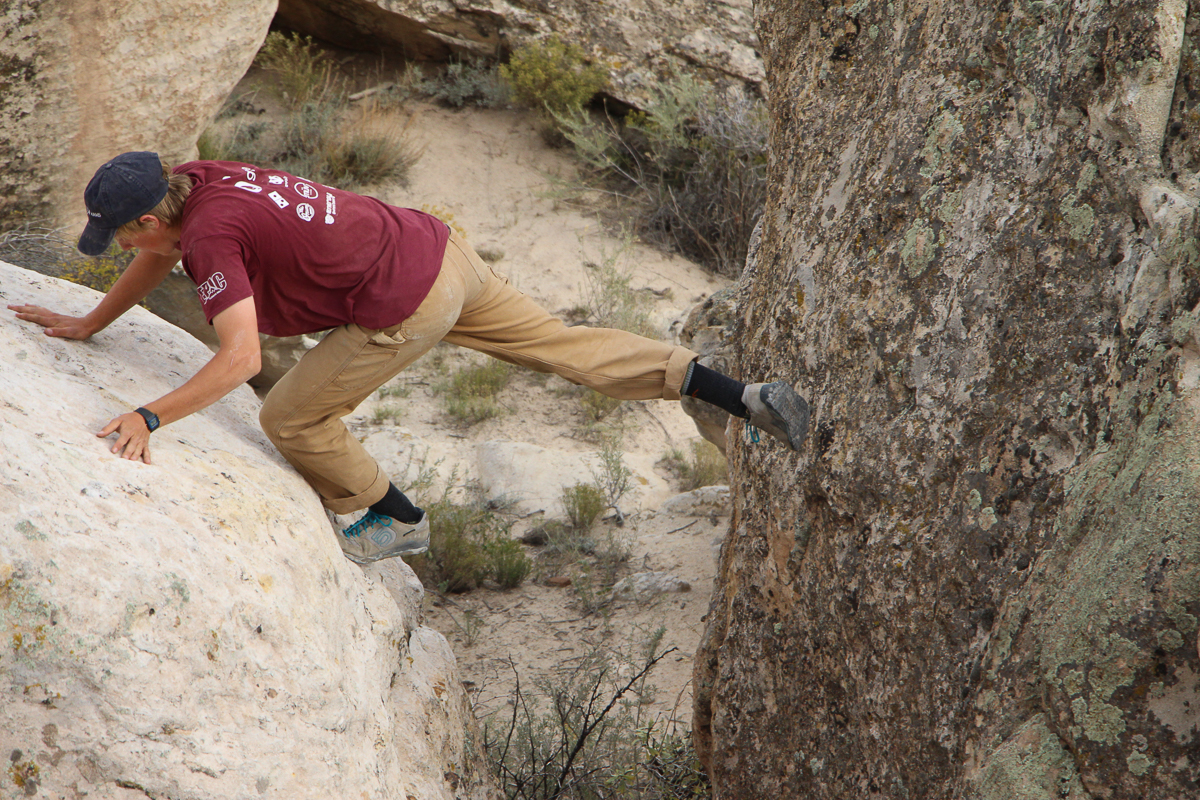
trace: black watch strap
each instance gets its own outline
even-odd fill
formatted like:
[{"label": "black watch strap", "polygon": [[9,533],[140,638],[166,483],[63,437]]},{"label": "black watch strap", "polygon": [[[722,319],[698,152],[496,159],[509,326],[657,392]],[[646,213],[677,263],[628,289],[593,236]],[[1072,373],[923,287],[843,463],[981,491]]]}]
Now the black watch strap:
[{"label": "black watch strap", "polygon": [[142,416],[148,428],[149,432],[154,432],[160,425],[160,421],[156,414],[143,407],[140,407],[134,410]]}]

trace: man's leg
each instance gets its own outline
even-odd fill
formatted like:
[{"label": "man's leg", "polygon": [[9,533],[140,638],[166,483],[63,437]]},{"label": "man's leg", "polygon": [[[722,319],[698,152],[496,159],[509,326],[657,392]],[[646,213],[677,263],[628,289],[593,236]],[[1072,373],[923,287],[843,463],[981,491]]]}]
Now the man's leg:
[{"label": "man's leg", "polygon": [[448,342],[473,349],[538,372],[551,372],[617,399],[678,399],[688,366],[698,355],[690,350],[642,337],[622,330],[567,326],[492,271],[465,243],[453,236],[447,250],[458,249],[460,262],[465,262],[478,281],[478,290],[464,304],[460,318],[444,339]]},{"label": "man's leg", "polygon": [[401,325],[377,332],[352,324],[333,330],[269,391],[259,416],[264,431],[285,457],[316,490],[327,508],[338,514],[348,514],[383,501],[390,493],[391,481],[341,421],[379,387],[435,345],[457,320],[465,294],[458,271],[444,269],[419,310]]},{"label": "man's leg", "polygon": [[733,416],[743,419],[787,444],[794,450],[799,450],[806,438],[810,413],[808,403],[797,394],[791,386],[783,382],[744,384],[693,361],[684,379],[682,393],[721,408]]},{"label": "man's leg", "polygon": [[663,343],[620,330],[567,326],[492,271],[466,244],[453,238],[447,250],[457,249],[480,281],[479,291],[465,302],[461,316],[444,340],[541,372],[551,372],[617,399],[657,399],[678,400],[683,391],[762,428],[797,450],[807,434],[808,406],[788,385],[781,382],[747,385],[695,363],[697,354],[685,348]]}]

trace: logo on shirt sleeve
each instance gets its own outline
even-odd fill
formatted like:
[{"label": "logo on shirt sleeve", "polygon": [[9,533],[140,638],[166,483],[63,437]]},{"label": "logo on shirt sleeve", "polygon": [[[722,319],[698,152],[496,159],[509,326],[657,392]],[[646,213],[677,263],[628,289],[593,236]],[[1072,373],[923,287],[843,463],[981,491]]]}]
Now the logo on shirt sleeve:
[{"label": "logo on shirt sleeve", "polygon": [[337,209],[336,200],[332,193],[326,193],[325,224],[333,224],[336,220]]},{"label": "logo on shirt sleeve", "polygon": [[309,184],[298,181],[294,184],[293,188],[298,194],[308,199],[313,199],[317,198],[319,194],[318,190]]},{"label": "logo on shirt sleeve", "polygon": [[200,299],[202,303],[207,303],[227,287],[227,282],[221,272],[215,272],[211,277],[198,286],[197,290]]},{"label": "logo on shirt sleeve", "polygon": [[268,194],[269,198],[274,201],[277,206],[281,209],[285,209],[291,204],[277,191],[273,191]]},{"label": "logo on shirt sleeve", "polygon": [[297,215],[306,222],[311,221],[315,215],[315,210],[312,205],[305,203],[300,203],[296,208]]}]

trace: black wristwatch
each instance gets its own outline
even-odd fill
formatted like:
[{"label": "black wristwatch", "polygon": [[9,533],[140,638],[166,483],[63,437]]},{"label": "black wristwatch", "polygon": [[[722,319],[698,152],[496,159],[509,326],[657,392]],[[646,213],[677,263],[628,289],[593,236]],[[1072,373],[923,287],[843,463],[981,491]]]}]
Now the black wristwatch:
[{"label": "black wristwatch", "polygon": [[149,432],[154,432],[160,425],[160,421],[156,414],[143,407],[139,407],[134,411],[142,416],[148,428]]}]

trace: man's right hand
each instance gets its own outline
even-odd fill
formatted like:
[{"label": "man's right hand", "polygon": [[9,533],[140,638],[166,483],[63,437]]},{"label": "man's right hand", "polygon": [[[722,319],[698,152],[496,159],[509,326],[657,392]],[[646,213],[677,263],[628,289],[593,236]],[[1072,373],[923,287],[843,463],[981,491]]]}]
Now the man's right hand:
[{"label": "man's right hand", "polygon": [[74,317],[53,312],[43,307],[30,305],[7,305],[8,309],[15,311],[18,319],[33,322],[44,327],[46,335],[80,340],[87,339],[96,331],[86,321],[86,317]]}]

